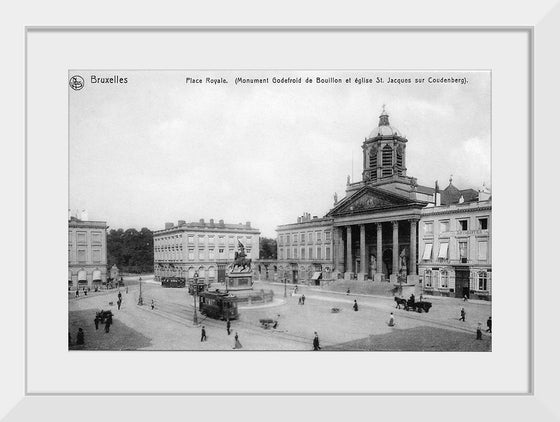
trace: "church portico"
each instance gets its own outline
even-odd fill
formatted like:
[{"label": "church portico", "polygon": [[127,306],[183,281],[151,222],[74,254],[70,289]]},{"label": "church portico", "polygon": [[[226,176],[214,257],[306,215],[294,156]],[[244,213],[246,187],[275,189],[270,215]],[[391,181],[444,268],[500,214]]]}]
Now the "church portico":
[{"label": "church portico", "polygon": [[344,278],[348,280],[355,279],[362,281],[366,280],[399,282],[399,276],[403,277],[400,281],[405,283],[417,277],[416,268],[417,259],[410,254],[417,254],[417,226],[420,215],[412,217],[407,212],[404,216],[396,216],[392,215],[381,217],[374,214],[366,215],[353,219],[352,224],[345,218],[340,221],[334,220],[335,232],[339,238],[338,244],[339,250],[336,256],[335,268],[340,274],[342,268]]}]

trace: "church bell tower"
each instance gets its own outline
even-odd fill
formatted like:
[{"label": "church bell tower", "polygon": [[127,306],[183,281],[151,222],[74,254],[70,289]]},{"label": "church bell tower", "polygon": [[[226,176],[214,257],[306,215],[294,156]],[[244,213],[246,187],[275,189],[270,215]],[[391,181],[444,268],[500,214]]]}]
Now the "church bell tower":
[{"label": "church bell tower", "polygon": [[363,152],[363,170],[362,177],[364,182],[368,183],[393,180],[406,177],[406,147],[407,139],[394,127],[390,125],[389,117],[384,105],[380,116],[378,125],[364,141],[362,146]]}]

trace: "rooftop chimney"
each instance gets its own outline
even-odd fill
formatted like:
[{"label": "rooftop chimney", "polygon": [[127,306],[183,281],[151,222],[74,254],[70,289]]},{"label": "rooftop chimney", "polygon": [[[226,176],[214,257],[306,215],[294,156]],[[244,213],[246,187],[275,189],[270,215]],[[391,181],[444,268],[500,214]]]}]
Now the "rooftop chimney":
[{"label": "rooftop chimney", "polygon": [[183,226],[187,223],[186,222],[185,220],[178,220],[178,226]]},{"label": "rooftop chimney", "polygon": [[83,209],[82,208],[81,214],[81,218],[79,218],[83,221],[88,221],[88,214],[87,210]]},{"label": "rooftop chimney", "polygon": [[165,229],[169,229],[173,228],[174,224],[171,222],[166,222],[165,225]]},{"label": "rooftop chimney", "polygon": [[313,219],[317,219],[318,217],[317,216],[313,216]]},{"label": "rooftop chimney", "polygon": [[251,227],[251,222],[249,221],[246,222],[246,227],[249,228]]},{"label": "rooftop chimney", "polygon": [[213,226],[214,224],[214,219],[210,219],[210,225]]},{"label": "rooftop chimney", "polygon": [[205,224],[205,221],[202,217],[199,221],[200,224]]},{"label": "rooftop chimney", "polygon": [[224,225],[224,220],[222,219],[219,220],[219,225],[223,227]]}]

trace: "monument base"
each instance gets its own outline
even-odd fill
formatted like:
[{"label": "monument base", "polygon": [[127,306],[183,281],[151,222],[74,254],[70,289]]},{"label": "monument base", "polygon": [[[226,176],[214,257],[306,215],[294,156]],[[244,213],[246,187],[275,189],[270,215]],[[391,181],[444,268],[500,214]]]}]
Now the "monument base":
[{"label": "monument base", "polygon": [[240,305],[244,305],[248,306],[255,305],[261,305],[267,303],[273,302],[274,294],[272,290],[258,289],[260,290],[237,290],[232,292],[228,291],[236,296],[236,302]]},{"label": "monument base", "polygon": [[351,272],[345,272],[344,275],[344,279],[347,280],[352,280],[353,278],[353,273]]},{"label": "monument base", "polygon": [[374,276],[374,282],[382,282],[384,279],[384,274],[382,273],[375,273]]},{"label": "monument base", "polygon": [[252,272],[240,273],[231,273],[226,276],[226,291],[234,291],[253,290],[253,277]]},{"label": "monument base", "polygon": [[360,281],[365,281],[367,278],[367,274],[362,273],[358,273],[357,276],[357,280]]},{"label": "monument base", "polygon": [[407,284],[414,285],[419,283],[419,276],[417,275],[407,275]]}]

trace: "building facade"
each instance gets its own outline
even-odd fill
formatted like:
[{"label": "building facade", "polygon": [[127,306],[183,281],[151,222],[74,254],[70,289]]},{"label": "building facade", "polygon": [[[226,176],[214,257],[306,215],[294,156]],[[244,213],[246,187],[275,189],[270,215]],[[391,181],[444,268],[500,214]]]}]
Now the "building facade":
[{"label": "building facade", "polygon": [[486,199],[481,195],[476,201],[428,207],[423,210],[420,222],[419,241],[420,251],[419,272],[421,279],[424,294],[444,296],[476,298],[490,300],[492,288],[491,205],[490,199]]},{"label": "building facade", "polygon": [[155,280],[160,281],[162,277],[183,277],[192,282],[196,271],[199,278],[207,283],[219,282],[224,284],[226,265],[233,262],[239,241],[244,245],[247,258],[254,260],[259,258],[259,246],[260,230],[252,228],[250,222],[243,224],[226,224],[222,219],[215,223],[212,218],[208,223],[202,219],[198,222],[187,223],[183,220],[179,220],[177,224],[165,223],[165,229],[153,232],[154,244],[154,274]]},{"label": "building facade", "polygon": [[[440,192],[437,182],[431,187],[419,185],[416,178],[407,175],[406,154],[408,139],[390,124],[389,116],[383,108],[378,125],[362,142],[363,160],[362,180],[351,184],[348,176],[345,197],[339,201],[335,193],[333,208],[322,218],[304,216],[299,218],[297,223],[277,227],[278,267],[282,276],[293,282],[303,279],[302,274],[310,274],[315,269],[322,272],[323,278],[386,281],[420,286],[428,294],[441,294],[457,296],[473,295],[491,298],[491,194],[488,188],[458,190],[451,182],[447,188]],[[319,261],[315,262],[313,234],[316,230],[324,233],[325,248]]]},{"label": "building facade", "polygon": [[331,218],[318,218],[307,213],[297,219],[297,223],[282,225],[277,228],[277,276],[292,283],[296,283],[303,280],[309,281],[313,279],[315,274],[315,281],[319,276],[330,279],[333,269],[333,223]]},{"label": "building facade", "polygon": [[93,287],[97,285],[101,285],[107,281],[107,253],[106,234],[107,224],[103,221],[92,221],[82,220],[73,216],[68,219],[68,288]]}]

